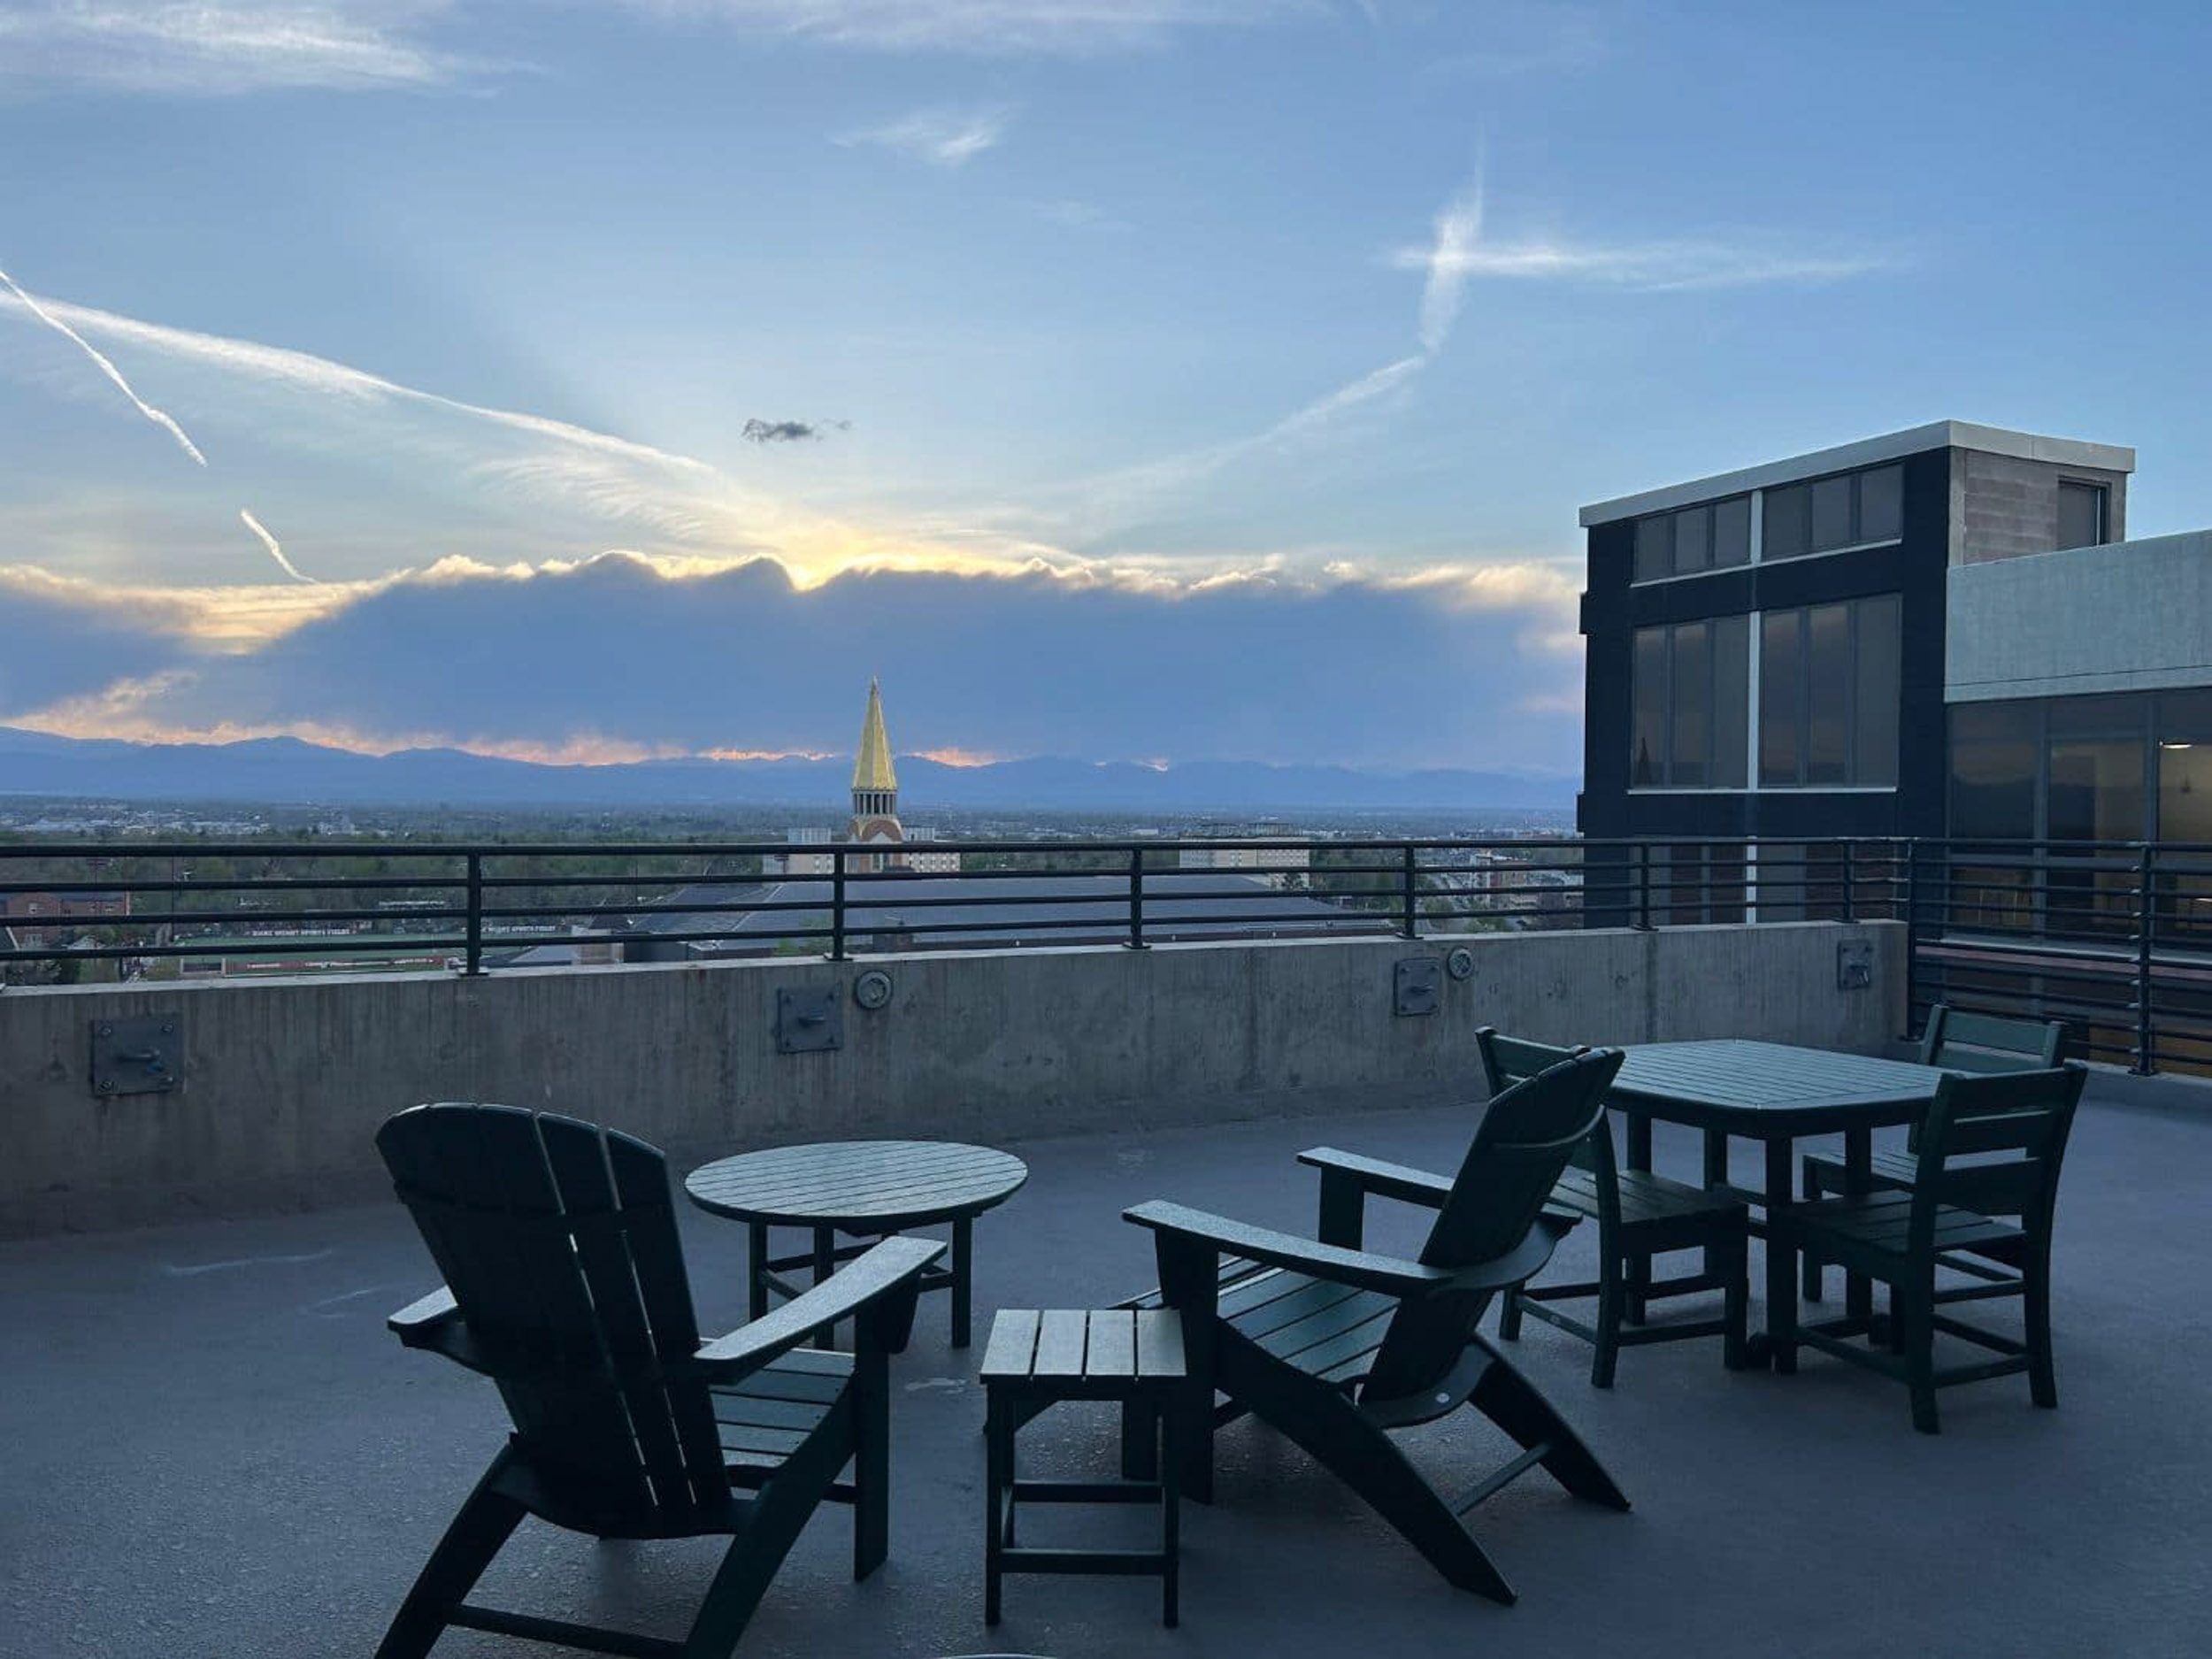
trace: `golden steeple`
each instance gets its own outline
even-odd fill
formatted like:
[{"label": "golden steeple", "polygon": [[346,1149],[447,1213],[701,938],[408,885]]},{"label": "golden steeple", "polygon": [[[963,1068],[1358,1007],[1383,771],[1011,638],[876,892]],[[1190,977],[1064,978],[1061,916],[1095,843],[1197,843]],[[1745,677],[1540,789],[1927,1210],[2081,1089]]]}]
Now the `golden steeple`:
[{"label": "golden steeple", "polygon": [[898,787],[883,716],[879,683],[872,678],[863,733],[854,769],[851,787],[857,793],[895,794]]}]

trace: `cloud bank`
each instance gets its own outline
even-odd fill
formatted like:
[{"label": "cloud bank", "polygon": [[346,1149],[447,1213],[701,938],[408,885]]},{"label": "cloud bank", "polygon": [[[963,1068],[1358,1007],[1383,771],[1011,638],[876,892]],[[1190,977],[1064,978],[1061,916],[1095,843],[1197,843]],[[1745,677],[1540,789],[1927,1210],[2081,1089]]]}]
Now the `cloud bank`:
[{"label": "cloud bank", "polygon": [[447,83],[479,65],[426,42],[419,31],[450,10],[443,0],[24,0],[0,8],[0,86],[39,92],[83,85],[120,91],[211,96],[293,89],[350,90],[424,88]]},{"label": "cloud bank", "polygon": [[0,673],[0,720],[81,734],[150,737],[283,730],[353,733],[364,744],[439,741],[502,752],[836,751],[849,747],[856,687],[881,675],[902,747],[1102,759],[1225,757],[1386,767],[1525,765],[1570,770],[1579,748],[1575,719],[1562,709],[1580,681],[1571,574],[1540,564],[1427,572],[1419,579],[1240,577],[1141,582],[1046,572],[982,576],[916,571],[855,571],[806,588],[769,559],[700,575],[672,575],[635,557],[611,555],[574,566],[522,572],[448,565],[342,594],[282,634],[244,649],[215,650],[194,640],[190,618],[147,595],[121,603],[22,572],[0,572],[0,632],[35,635],[42,649]]}]

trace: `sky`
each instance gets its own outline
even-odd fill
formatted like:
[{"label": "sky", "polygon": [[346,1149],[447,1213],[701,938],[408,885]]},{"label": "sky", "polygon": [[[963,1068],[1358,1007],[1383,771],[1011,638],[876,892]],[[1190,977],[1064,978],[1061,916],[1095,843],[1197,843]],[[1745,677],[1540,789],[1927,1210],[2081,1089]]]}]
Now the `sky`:
[{"label": "sky", "polygon": [[2197,4],[1691,4],[1645,0],[0,0],[0,722],[76,735],[222,739],[284,732],[374,750],[429,743],[569,760],[849,750],[868,676],[880,675],[898,747],[958,760],[1027,756],[1579,770],[1579,503],[1942,418],[2135,445],[2132,535],[2212,524],[2212,337],[2203,298],[2212,260],[2212,9]]}]

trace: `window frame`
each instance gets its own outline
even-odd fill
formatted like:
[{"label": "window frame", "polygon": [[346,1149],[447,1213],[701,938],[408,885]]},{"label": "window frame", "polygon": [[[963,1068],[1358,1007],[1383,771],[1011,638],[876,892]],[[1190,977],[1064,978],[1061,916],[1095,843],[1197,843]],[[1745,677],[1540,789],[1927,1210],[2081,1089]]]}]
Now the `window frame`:
[{"label": "window frame", "polygon": [[[1863,689],[1860,675],[1864,657],[1862,639],[1868,606],[1887,600],[1896,619],[1895,660],[1899,681],[1893,697],[1893,719],[1902,723],[1903,606],[1901,593],[1884,592],[1763,611],[1759,614],[1761,658],[1754,741],[1757,762],[1754,789],[1774,793],[1895,792],[1902,763],[1901,731],[1893,732],[1889,749],[1891,778],[1886,782],[1867,782],[1861,772]],[[1849,665],[1848,681],[1841,689],[1843,778],[1837,781],[1813,781],[1813,612],[1838,606],[1844,610],[1846,651]],[[1766,661],[1765,630],[1786,618],[1794,618],[1795,685],[1788,689],[1794,765],[1793,780],[1770,780],[1766,766],[1767,727],[1766,707],[1770,690],[1778,684]]]},{"label": "window frame", "polygon": [[[1631,629],[1629,707],[1628,788],[1632,792],[1744,793],[1751,787],[1747,741],[1754,721],[1751,705],[1752,613],[1739,611],[1646,625]],[[1705,782],[1676,782],[1676,741],[1682,704],[1678,693],[1678,641],[1681,631],[1691,628],[1705,629],[1702,685]],[[1652,781],[1639,781],[1637,745],[1645,710],[1637,669],[1646,635],[1660,635],[1659,675],[1664,694],[1663,702],[1653,713],[1662,745],[1654,758],[1655,776]],[[1732,729],[1722,706],[1725,675],[1722,631],[1731,624],[1738,625],[1744,635],[1732,652],[1741,659],[1740,704]],[[1710,781],[1724,770],[1740,779],[1738,782]]]},{"label": "window frame", "polygon": [[[1755,564],[1753,508],[1757,491],[1741,491],[1640,516],[1632,520],[1630,587],[1647,587],[1747,568]],[[1720,543],[1721,508],[1740,501],[1745,504],[1745,526],[1741,557],[1726,563],[1717,562]],[[1647,526],[1664,525],[1664,572],[1654,576],[1637,573],[1640,543]],[[1694,514],[1703,515],[1702,554],[1706,562],[1692,569],[1681,569],[1679,558],[1681,520]]]},{"label": "window frame", "polygon": [[[1897,545],[1905,539],[1903,461],[1898,459],[1805,479],[1799,479],[1761,490],[1761,564],[1778,564]],[[1812,501],[1815,487],[1840,480],[1850,482],[1849,541],[1829,548],[1814,545]],[[1899,521],[1896,534],[1871,538],[1864,534],[1864,480],[1870,473],[1895,471],[1899,477]],[[1804,551],[1787,553],[1773,553],[1774,540],[1765,530],[1779,499],[1793,496],[1801,503],[1797,516],[1802,526]]]},{"label": "window frame", "polygon": [[[2060,505],[2057,550],[2108,545],[2111,533],[2111,486],[2104,480],[2061,476],[2057,481],[2057,499]],[[2087,541],[2072,541],[2065,538],[2063,525],[2063,505],[2069,490],[2085,492],[2094,497],[2096,504],[2094,540]]]}]

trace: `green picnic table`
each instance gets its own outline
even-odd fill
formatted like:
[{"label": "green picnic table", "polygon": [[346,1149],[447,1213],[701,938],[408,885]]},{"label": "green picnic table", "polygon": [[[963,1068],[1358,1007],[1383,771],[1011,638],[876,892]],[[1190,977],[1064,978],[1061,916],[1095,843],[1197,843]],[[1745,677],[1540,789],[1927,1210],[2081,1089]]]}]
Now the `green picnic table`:
[{"label": "green picnic table", "polygon": [[[1872,1131],[1924,1118],[1945,1071],[1932,1066],[1740,1039],[1647,1044],[1630,1047],[1608,1100],[1626,1118],[1626,1168],[1650,1171],[1653,1121],[1677,1123],[1702,1132],[1705,1187],[1734,1192],[1765,1212],[1753,1231],[1765,1238],[1767,1313],[1799,1294],[1795,1251],[1777,1246],[1771,1222],[1795,1202],[1795,1142],[1801,1137],[1842,1133],[1845,1144],[1845,1190],[1863,1190],[1870,1172]],[[1728,1179],[1727,1140],[1732,1136],[1759,1141],[1764,1149],[1764,1192],[1734,1187]],[[1847,1316],[1860,1331],[1874,1329],[1871,1286],[1862,1276],[1847,1277]],[[1776,1355],[1767,1333],[1757,1333],[1750,1344],[1753,1361],[1793,1371],[1794,1357]],[[1629,1317],[1641,1322],[1649,1273],[1647,1263],[1628,1287]]]}]

